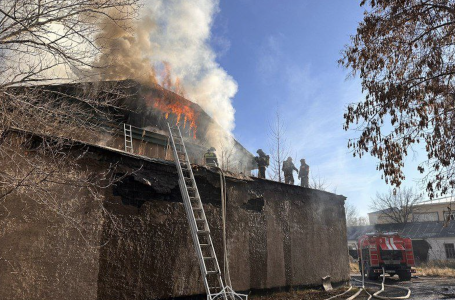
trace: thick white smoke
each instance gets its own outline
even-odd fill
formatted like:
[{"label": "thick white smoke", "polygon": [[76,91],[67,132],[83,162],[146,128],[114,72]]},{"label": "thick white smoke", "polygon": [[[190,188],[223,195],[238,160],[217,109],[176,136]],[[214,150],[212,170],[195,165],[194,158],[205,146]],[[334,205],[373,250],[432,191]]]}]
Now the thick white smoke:
[{"label": "thick white smoke", "polygon": [[231,100],[237,91],[237,84],[233,79],[216,61],[216,56],[209,44],[213,19],[219,8],[219,0],[197,0],[193,1],[181,0],[154,0],[147,3],[145,12],[150,16],[156,25],[150,32],[150,39],[153,51],[150,55],[152,62],[168,62],[172,69],[172,74],[180,79],[185,91],[185,96],[200,105],[221,127],[230,132],[234,129],[234,110]]},{"label": "thick white smoke", "polygon": [[230,153],[235,156],[233,152],[234,141],[231,133],[234,128],[234,110],[231,100],[237,92],[237,84],[234,80],[216,61],[216,54],[210,46],[211,30],[214,18],[219,9],[219,0],[149,0],[141,10],[142,14],[137,22],[127,23],[122,27],[129,27],[132,31],[125,31],[108,19],[100,23],[101,31],[98,36],[102,52],[101,56],[97,60],[101,68],[102,79],[114,80],[119,79],[135,79],[144,84],[156,82],[160,82],[167,88],[174,86],[175,91],[183,89],[185,97],[201,106],[214,120],[224,130],[220,132],[219,127],[215,125],[209,127],[207,131],[207,138],[211,145],[223,153]]},{"label": "thick white smoke", "polygon": [[[211,29],[214,17],[218,10],[218,0],[150,0],[141,10],[142,14],[137,22],[122,25],[133,30],[125,31],[108,19],[100,23],[101,31],[98,36],[102,50],[102,54],[96,61],[102,68],[102,79],[125,79],[129,78],[138,80],[142,83],[157,81],[165,83],[170,80],[172,82],[179,82],[185,93],[185,97],[197,103],[227,132],[231,132],[234,127],[234,110],[231,100],[237,91],[237,84],[216,61],[216,55],[210,46]],[[171,78],[163,78],[170,75]],[[164,71],[165,66],[169,69]]]}]

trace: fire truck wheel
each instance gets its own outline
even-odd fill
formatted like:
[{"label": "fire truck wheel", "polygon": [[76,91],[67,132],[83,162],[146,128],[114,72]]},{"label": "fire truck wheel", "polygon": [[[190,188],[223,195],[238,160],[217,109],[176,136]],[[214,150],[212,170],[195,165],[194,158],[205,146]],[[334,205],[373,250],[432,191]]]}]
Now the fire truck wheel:
[{"label": "fire truck wheel", "polygon": [[374,269],[372,268],[368,268],[366,271],[368,279],[371,280],[377,280],[379,277],[379,273],[374,273]]},{"label": "fire truck wheel", "polygon": [[406,270],[406,271],[397,272],[398,275],[400,280],[403,281],[410,281],[411,279],[411,272],[410,272]]}]

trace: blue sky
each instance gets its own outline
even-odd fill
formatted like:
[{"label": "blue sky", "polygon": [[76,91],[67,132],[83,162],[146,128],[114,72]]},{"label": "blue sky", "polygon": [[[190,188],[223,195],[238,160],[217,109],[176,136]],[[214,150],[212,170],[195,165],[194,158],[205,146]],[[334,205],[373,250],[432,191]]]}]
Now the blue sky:
[{"label": "blue sky", "polygon": [[[346,132],[342,129],[344,108],[350,103],[362,100],[360,81],[356,78],[346,79],[348,72],[337,65],[341,51],[351,35],[355,34],[357,25],[363,17],[363,11],[358,2],[345,0],[319,1],[223,0],[220,4],[220,10],[213,23],[211,43],[217,54],[217,61],[238,82],[238,91],[233,101],[236,112],[235,137],[254,154],[258,147],[268,151],[268,129],[278,107],[287,127],[287,134],[297,158],[305,158],[313,174],[324,179],[330,185],[329,190],[348,197],[348,202],[354,204],[363,216],[370,211],[370,201],[377,191],[383,192],[388,189],[376,167],[377,161],[368,155],[360,159],[352,157],[346,146],[348,138],[356,135],[354,131]],[[405,173],[407,186],[415,186],[418,175],[416,168],[419,156],[407,158]]]}]

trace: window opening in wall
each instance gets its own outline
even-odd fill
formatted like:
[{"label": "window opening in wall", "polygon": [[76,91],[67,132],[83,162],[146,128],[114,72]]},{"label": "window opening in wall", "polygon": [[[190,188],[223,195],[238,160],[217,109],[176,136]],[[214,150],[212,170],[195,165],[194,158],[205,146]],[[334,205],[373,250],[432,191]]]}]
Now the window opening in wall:
[{"label": "window opening in wall", "polygon": [[446,253],[446,258],[449,259],[455,259],[455,248],[453,243],[446,243],[448,244],[444,244]]},{"label": "window opening in wall", "polygon": [[439,221],[438,213],[436,212],[427,212],[423,213],[413,213],[413,221],[416,222],[435,221]]}]

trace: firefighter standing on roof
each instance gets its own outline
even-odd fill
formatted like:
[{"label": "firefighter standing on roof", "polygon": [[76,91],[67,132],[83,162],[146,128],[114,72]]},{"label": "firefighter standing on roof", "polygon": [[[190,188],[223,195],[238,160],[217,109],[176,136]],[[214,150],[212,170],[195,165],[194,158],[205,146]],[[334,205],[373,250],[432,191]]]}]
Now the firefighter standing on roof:
[{"label": "firefighter standing on roof", "polygon": [[266,167],[270,166],[269,165],[269,159],[270,161],[269,155],[266,155],[261,148],[257,152],[259,156],[257,156],[256,155],[255,160],[258,166],[258,178],[266,178]]},{"label": "firefighter standing on roof", "polygon": [[306,163],[304,158],[300,160],[301,164],[300,169],[298,176],[298,177],[301,181],[301,186],[304,187],[308,188],[309,186],[309,167]]},{"label": "firefighter standing on roof", "polygon": [[282,171],[284,172],[285,182],[287,184],[292,184],[293,186],[294,182],[293,171],[296,170],[294,171],[298,172],[298,170],[293,163],[291,157],[287,157],[289,158],[285,161],[283,163]]},{"label": "firefighter standing on roof", "polygon": [[204,155],[204,161],[206,166],[212,167],[216,167],[218,166],[218,162],[217,157],[215,151],[217,150],[213,147],[207,150],[207,151]]}]

